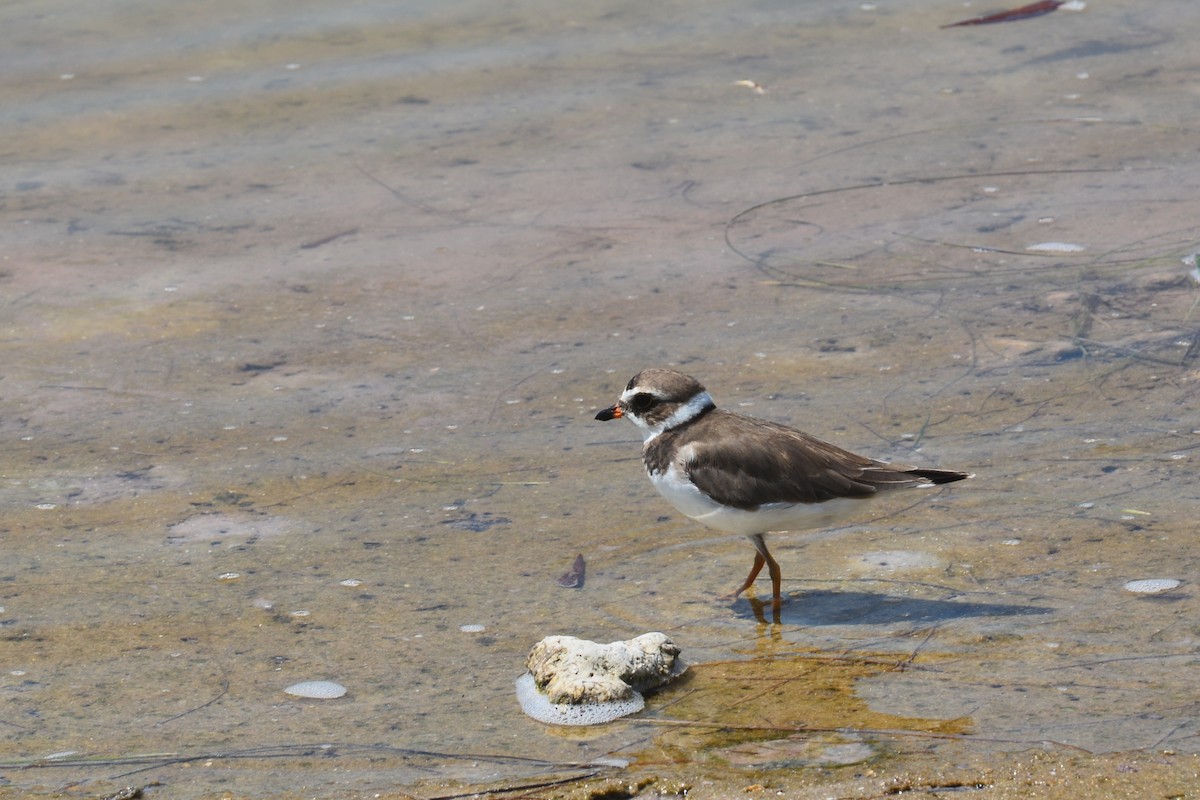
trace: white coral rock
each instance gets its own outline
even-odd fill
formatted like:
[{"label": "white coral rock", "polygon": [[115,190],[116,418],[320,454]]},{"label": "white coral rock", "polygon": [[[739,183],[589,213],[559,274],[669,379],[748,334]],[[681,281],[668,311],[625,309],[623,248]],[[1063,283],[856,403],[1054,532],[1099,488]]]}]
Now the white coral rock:
[{"label": "white coral rock", "polygon": [[529,673],[518,681],[518,696],[525,712],[536,719],[557,724],[594,724],[608,721],[640,710],[644,705],[640,692],[663,685],[684,671],[687,667],[679,657],[680,649],[664,634],[653,631],[630,640],[601,644],[568,636],[549,636],[534,646],[526,662]]}]

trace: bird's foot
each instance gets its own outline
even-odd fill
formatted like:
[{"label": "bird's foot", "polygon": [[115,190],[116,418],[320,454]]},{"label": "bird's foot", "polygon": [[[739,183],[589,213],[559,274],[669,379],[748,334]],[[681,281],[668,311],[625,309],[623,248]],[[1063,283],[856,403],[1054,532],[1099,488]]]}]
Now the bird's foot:
[{"label": "bird's foot", "polygon": [[[784,605],[788,604],[791,599],[790,595],[782,594],[781,595],[772,597],[769,602],[773,610],[777,611]],[[730,593],[718,596],[717,601],[732,603],[737,601],[741,596],[745,590],[740,589]],[[746,598],[751,604],[765,607],[769,601],[760,601],[753,592],[749,592]]]}]

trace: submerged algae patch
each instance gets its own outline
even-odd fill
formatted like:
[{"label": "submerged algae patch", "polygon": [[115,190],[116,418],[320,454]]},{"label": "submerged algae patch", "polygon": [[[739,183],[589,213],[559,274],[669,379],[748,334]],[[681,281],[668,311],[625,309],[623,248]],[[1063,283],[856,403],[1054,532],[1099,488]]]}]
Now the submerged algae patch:
[{"label": "submerged algae patch", "polygon": [[680,763],[703,761],[719,766],[765,769],[804,766],[833,766],[860,762],[884,752],[883,740],[913,735],[951,736],[969,732],[970,720],[963,718],[943,720],[901,716],[873,710],[856,692],[857,681],[899,669],[895,656],[846,658],[813,654],[694,665],[689,682],[677,689],[666,689],[660,695],[661,721],[666,726],[655,742],[656,753],[668,753]]}]

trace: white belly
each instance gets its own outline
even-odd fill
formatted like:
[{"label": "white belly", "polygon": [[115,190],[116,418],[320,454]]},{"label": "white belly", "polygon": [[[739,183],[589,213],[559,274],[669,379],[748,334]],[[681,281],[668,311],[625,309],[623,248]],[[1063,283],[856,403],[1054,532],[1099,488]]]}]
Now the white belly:
[{"label": "white belly", "polygon": [[681,513],[711,528],[725,532],[751,535],[775,531],[793,531],[826,527],[863,509],[868,499],[854,498],[839,498],[822,503],[804,504],[777,503],[760,506],[757,510],[749,511],[721,505],[703,493],[688,481],[680,479],[674,466],[666,473],[653,474],[649,476],[656,489]]}]

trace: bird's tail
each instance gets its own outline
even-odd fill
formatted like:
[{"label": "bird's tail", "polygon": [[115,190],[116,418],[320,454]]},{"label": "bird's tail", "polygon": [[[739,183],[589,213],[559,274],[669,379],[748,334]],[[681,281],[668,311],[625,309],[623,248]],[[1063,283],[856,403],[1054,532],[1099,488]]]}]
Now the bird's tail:
[{"label": "bird's tail", "polygon": [[936,485],[954,482],[968,478],[973,476],[971,474],[958,471],[920,468],[906,470],[907,474],[918,476],[925,479],[930,483]]}]

